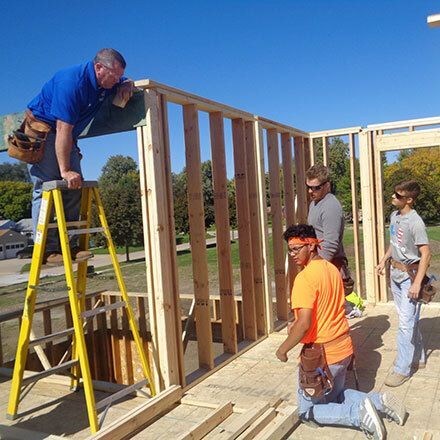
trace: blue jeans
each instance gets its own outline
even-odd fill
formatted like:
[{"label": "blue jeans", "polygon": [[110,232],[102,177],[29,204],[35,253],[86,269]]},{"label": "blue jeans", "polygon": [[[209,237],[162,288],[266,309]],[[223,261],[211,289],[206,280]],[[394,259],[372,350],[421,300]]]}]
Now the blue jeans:
[{"label": "blue jeans", "polygon": [[356,427],[360,427],[360,420],[359,411],[361,402],[368,396],[378,411],[382,411],[383,407],[380,393],[365,393],[351,389],[345,389],[345,382],[347,370],[351,360],[351,355],[336,364],[329,365],[329,368],[334,378],[334,386],[330,394],[319,399],[313,399],[304,395],[300,387],[298,385],[298,410],[300,418],[304,421],[310,421],[315,422],[321,425],[338,425]]},{"label": "blue jeans", "polygon": [[397,337],[397,357],[394,367],[395,372],[408,377],[411,374],[412,364],[419,362],[426,363],[426,356],[421,333],[419,327],[419,321],[421,305],[408,297],[408,291],[411,285],[411,279],[409,278],[401,282],[396,282],[391,277],[391,289],[393,296],[399,319],[399,325]]},{"label": "blue jeans", "polygon": [[[37,226],[42,196],[42,186],[44,182],[55,180],[62,180],[55,151],[55,133],[50,132],[48,136],[43,157],[39,163],[35,164],[29,164],[28,168],[31,178],[33,184],[32,215],[34,231],[34,238]],[[75,221],[79,219],[81,190],[69,190],[62,193],[66,221]],[[57,229],[49,229],[46,242],[46,252],[50,253],[60,251],[59,235]],[[70,169],[82,175],[80,161],[80,153],[78,147],[74,145],[71,152],[70,159]],[[50,221],[53,222],[53,209]]]}]

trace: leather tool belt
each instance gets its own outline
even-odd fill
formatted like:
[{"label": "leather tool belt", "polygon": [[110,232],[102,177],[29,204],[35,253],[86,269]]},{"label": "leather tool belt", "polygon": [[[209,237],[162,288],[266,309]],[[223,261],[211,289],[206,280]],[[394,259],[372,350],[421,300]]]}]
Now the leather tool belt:
[{"label": "leather tool belt", "polygon": [[[433,298],[436,293],[437,289],[432,285],[432,281],[429,277],[425,275],[423,279],[421,284],[421,288],[418,296],[417,301],[426,304],[432,301]],[[402,263],[392,259],[389,260],[391,266],[403,272],[407,272],[413,283],[418,270],[419,262],[408,265]]]},{"label": "leather tool belt", "polygon": [[50,125],[35,118],[30,110],[26,110],[24,119],[19,129],[12,132],[8,137],[8,155],[14,158],[31,164],[38,163],[43,157],[46,140],[49,133],[52,129]]},{"label": "leather tool belt", "polygon": [[350,334],[346,333],[333,340],[325,343],[312,343],[304,344],[300,354],[299,379],[299,385],[305,395],[311,398],[319,399],[328,394],[332,391],[334,383],[334,379],[328,366],[324,350],[348,338]]}]

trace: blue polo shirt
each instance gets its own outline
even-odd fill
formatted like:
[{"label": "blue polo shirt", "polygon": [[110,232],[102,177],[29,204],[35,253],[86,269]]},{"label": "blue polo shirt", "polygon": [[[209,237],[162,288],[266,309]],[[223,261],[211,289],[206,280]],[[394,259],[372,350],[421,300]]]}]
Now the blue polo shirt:
[{"label": "blue polo shirt", "polygon": [[[93,62],[91,61],[85,63],[64,69],[56,73],[43,87],[41,91],[28,105],[35,117],[48,123],[55,129],[57,119],[74,126],[72,133],[74,140],[78,137],[97,113],[106,97],[115,91],[117,85],[110,89],[106,89],[99,87],[95,75]],[[126,78],[121,78],[121,82],[125,79]]]}]

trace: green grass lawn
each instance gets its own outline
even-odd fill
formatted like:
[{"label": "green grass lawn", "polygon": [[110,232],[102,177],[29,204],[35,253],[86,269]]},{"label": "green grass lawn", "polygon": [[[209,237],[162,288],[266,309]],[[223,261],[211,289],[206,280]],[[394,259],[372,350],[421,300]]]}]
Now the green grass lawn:
[{"label": "green grass lawn", "polygon": [[[189,243],[189,234],[177,234],[176,237],[176,244],[180,244]],[[108,250],[105,246],[101,248],[97,248],[91,249],[94,254],[109,254]],[[129,246],[129,253],[144,250],[144,246]],[[125,247],[117,247],[116,250],[117,254],[125,254]],[[207,231],[206,235],[206,239],[209,239],[215,237],[215,230],[214,233]]]},{"label": "green grass lawn", "polygon": [[[177,255],[178,267],[186,267],[191,266],[192,262],[192,256],[190,250],[183,251],[178,251]],[[232,266],[235,268],[239,267],[240,260],[239,259],[239,252],[238,241],[231,241],[231,256]],[[207,256],[208,266],[215,267],[217,266],[217,250],[216,246],[207,246]]]},{"label": "green grass lawn", "polygon": [[440,225],[436,225],[438,226],[428,226],[427,229],[428,237],[430,241],[440,241]]}]

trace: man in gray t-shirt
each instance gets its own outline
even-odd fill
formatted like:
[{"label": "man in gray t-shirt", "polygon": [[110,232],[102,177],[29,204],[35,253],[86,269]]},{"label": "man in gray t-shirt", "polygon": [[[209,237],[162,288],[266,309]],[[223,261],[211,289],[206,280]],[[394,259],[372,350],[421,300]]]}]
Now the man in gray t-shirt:
[{"label": "man in gray t-shirt", "polygon": [[[353,292],[354,282],[350,275],[348,264],[343,245],[344,221],[343,209],[340,203],[337,199],[331,192],[331,184],[328,169],[325,165],[316,164],[307,170],[306,175],[306,183],[311,201],[308,214],[308,223],[313,226],[316,232],[317,238],[323,240],[318,254],[323,258],[333,263],[339,270],[343,280],[344,286],[344,292],[346,296]],[[352,304],[346,300],[346,313],[350,313],[352,309]]]},{"label": "man in gray t-shirt", "polygon": [[[413,208],[413,204],[420,192],[420,186],[414,181],[407,181],[396,185],[392,197],[392,205],[398,209],[392,213],[390,223],[390,245],[387,251],[376,267],[376,274],[383,275],[386,262],[390,261],[391,265],[390,282],[395,305],[399,316],[399,325],[397,337],[397,354],[392,371],[386,379],[385,384],[392,387],[400,386],[409,378],[416,368],[424,368],[426,361],[426,357],[421,334],[418,325],[421,305],[417,300],[421,287],[422,281],[426,274],[431,255],[424,222]],[[408,270],[408,265],[416,265],[417,269],[415,276],[410,277]]]}]

